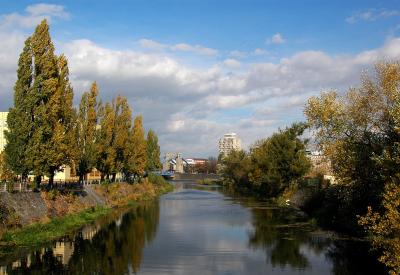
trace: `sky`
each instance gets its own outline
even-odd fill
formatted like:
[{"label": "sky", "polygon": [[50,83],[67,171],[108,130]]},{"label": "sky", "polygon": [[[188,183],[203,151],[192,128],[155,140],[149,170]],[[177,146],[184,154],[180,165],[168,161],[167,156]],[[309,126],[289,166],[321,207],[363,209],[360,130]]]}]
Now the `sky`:
[{"label": "sky", "polygon": [[322,91],[333,90],[343,93],[350,87],[358,87],[362,73],[372,73],[375,62],[400,60],[400,0],[304,1],[278,0],[251,1],[166,0],[160,1],[53,1],[49,2],[0,0],[0,110],[5,111],[12,106],[18,58],[26,38],[33,33],[35,27],[44,17],[49,20],[50,30],[57,54],[64,53],[69,61],[70,75],[75,94],[74,103],[78,105],[83,92],[88,90],[93,81],[97,82],[102,100],[107,102],[119,94],[127,97],[134,115],[142,114],[145,129],[154,129],[158,136],[162,152],[181,152],[184,157],[199,157],[218,156],[218,139],[228,132],[238,133],[245,150],[259,139],[265,138],[296,121],[304,121],[303,109],[309,97],[319,95]]}]

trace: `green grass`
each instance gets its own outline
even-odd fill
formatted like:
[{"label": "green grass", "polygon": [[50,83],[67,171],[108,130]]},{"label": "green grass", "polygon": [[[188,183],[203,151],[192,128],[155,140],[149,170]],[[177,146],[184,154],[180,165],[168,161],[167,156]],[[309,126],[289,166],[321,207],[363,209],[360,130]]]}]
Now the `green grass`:
[{"label": "green grass", "polygon": [[60,218],[56,218],[47,223],[38,223],[24,227],[24,228],[6,232],[1,240],[5,245],[16,245],[33,246],[60,238],[65,235],[95,220],[100,217],[109,213],[111,209],[100,207],[95,207],[76,214],[71,214]]}]

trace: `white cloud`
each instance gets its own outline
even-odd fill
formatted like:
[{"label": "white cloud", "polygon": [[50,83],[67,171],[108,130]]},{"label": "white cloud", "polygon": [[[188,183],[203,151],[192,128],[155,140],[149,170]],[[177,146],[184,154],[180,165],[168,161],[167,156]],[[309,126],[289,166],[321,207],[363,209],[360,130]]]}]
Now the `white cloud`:
[{"label": "white cloud", "polygon": [[229,59],[225,59],[223,63],[226,67],[234,69],[240,68],[241,64],[240,62],[234,59],[230,58]]},{"label": "white cloud", "polygon": [[7,28],[15,28],[19,27],[26,28],[30,28],[36,26],[42,20],[45,18],[50,21],[54,18],[67,19],[70,17],[70,13],[66,12],[64,7],[60,5],[44,4],[36,4],[28,6],[25,10],[26,14],[25,15],[18,13],[5,14],[0,17],[0,28],[6,29]]},{"label": "white cloud", "polygon": [[346,18],[346,22],[352,24],[361,21],[375,21],[379,19],[382,19],[396,16],[400,16],[400,11],[398,10],[375,9],[374,9],[369,9],[367,10],[358,12]]},{"label": "white cloud", "polygon": [[267,39],[266,43],[269,44],[276,44],[276,45],[285,43],[286,42],[286,38],[285,40],[284,37],[279,33],[275,33],[277,34],[274,34],[271,38]]},{"label": "white cloud", "polygon": [[172,120],[174,121],[170,121],[170,124],[167,130],[169,130],[171,132],[176,132],[182,129],[185,125],[185,124],[184,120]]},{"label": "white cloud", "polygon": [[181,43],[173,45],[169,45],[160,43],[154,40],[146,39],[139,39],[138,43],[141,48],[155,50],[167,50],[174,51],[189,52],[201,55],[210,56],[215,56],[218,54],[218,50],[206,47],[199,45],[192,45],[185,43]]},{"label": "white cloud", "polygon": [[267,54],[267,51],[266,51],[262,49],[259,48],[255,49],[253,53],[255,54],[253,55],[263,55]]},{"label": "white cloud", "polygon": [[70,14],[66,12],[64,7],[60,5],[48,4],[42,3],[37,4],[29,5],[26,9],[26,10],[29,14],[34,16],[43,15],[50,15],[54,17],[65,18],[69,18]]},{"label": "white cloud", "polygon": [[163,44],[162,44],[156,41],[148,39],[140,39],[138,42],[139,46],[146,49],[159,50],[164,49],[168,46]]},{"label": "white cloud", "polygon": [[[97,81],[103,100],[109,100],[118,93],[127,97],[136,114],[143,114],[145,127],[154,129],[157,133],[163,151],[181,151],[185,155],[206,157],[216,153],[218,138],[227,132],[237,132],[241,137],[244,144],[248,145],[293,121],[302,119],[302,107],[307,98],[323,90],[332,88],[343,90],[358,83],[361,71],[370,68],[377,61],[382,59],[395,60],[400,58],[400,38],[390,38],[381,47],[351,55],[332,55],[322,51],[301,51],[275,62],[246,63],[232,58],[226,59],[224,63],[217,59],[214,65],[204,68],[198,68],[184,64],[168,52],[164,52],[164,44],[148,39],[139,40],[140,47],[151,49],[163,49],[160,51],[116,50],[105,47],[87,39],[68,41],[63,44],[56,44],[57,52],[64,52],[69,60],[70,73],[77,104],[83,91],[88,89],[92,81]],[[16,27],[11,30],[0,28],[0,40],[2,44],[0,50],[0,109],[5,110],[12,104],[12,88],[15,82],[18,57],[26,35]],[[185,50],[189,53],[198,54],[195,47],[184,43],[174,50]],[[226,72],[225,66],[235,66],[235,61],[241,64],[240,71]],[[172,51],[168,47],[176,46],[166,45],[166,49]]]},{"label": "white cloud", "polygon": [[203,55],[212,56],[214,56],[218,54],[218,50],[201,46],[202,45],[191,45],[184,43],[179,43],[181,44],[177,44],[171,47],[172,50],[181,51],[191,52]]},{"label": "white cloud", "polygon": [[230,51],[229,54],[231,56],[235,58],[243,58],[247,56],[247,53],[243,51],[233,50],[234,51]]}]

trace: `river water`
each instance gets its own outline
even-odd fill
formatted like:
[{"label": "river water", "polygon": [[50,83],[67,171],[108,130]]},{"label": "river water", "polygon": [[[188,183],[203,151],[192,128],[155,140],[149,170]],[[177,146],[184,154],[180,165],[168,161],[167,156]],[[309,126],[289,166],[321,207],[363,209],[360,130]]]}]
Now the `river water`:
[{"label": "river water", "polygon": [[142,204],[132,209],[116,211],[75,233],[49,245],[37,248],[18,248],[0,259],[0,274],[166,274],[299,274],[381,274],[382,270],[373,258],[368,255],[365,243],[338,238],[321,231],[317,231],[307,224],[301,213],[285,208],[279,208],[269,204],[227,194],[219,187],[204,187],[189,183],[179,183],[174,192],[162,196],[159,200]]}]

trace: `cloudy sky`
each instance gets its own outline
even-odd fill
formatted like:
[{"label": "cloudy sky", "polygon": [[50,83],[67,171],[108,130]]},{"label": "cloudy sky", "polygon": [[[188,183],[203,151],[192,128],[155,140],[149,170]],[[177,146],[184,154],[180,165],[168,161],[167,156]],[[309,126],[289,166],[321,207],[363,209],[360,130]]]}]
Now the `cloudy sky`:
[{"label": "cloudy sky", "polygon": [[224,133],[235,132],[240,136],[245,147],[296,121],[304,120],[303,108],[307,98],[329,89],[344,91],[349,87],[358,85],[361,72],[370,70],[377,60],[400,60],[400,0],[350,1],[244,1],[183,0],[165,1],[59,1],[45,2],[0,0],[0,110],[7,110],[12,104],[18,57],[24,41],[44,17],[50,21],[51,32],[57,53],[63,53],[67,56],[77,104],[83,91],[88,89],[92,81],[98,82],[102,99],[109,100],[117,94],[126,95],[136,115],[143,114],[145,129],[153,128],[157,132],[162,151],[182,152],[185,157],[206,157],[217,154],[217,141]]}]

